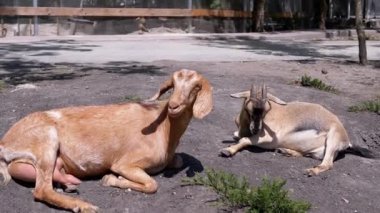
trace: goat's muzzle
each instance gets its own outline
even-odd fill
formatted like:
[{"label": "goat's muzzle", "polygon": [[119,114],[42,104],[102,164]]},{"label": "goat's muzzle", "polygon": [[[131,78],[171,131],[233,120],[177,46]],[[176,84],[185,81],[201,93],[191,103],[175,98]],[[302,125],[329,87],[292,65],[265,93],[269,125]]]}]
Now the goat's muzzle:
[{"label": "goat's muzzle", "polygon": [[168,108],[168,112],[170,117],[178,117],[181,113],[183,110],[185,106],[184,105],[176,104],[170,104],[169,102]]},{"label": "goat's muzzle", "polygon": [[263,117],[264,109],[262,108],[254,108],[251,116],[250,129],[251,134],[254,135],[258,134],[261,130],[263,126]]}]

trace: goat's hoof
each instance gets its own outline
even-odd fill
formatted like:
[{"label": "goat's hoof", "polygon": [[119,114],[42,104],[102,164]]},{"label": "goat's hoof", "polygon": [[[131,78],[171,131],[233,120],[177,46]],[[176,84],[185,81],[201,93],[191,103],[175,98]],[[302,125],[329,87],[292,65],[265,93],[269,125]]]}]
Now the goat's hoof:
[{"label": "goat's hoof", "polygon": [[311,169],[307,169],[306,168],[305,173],[308,177],[314,176],[319,174],[317,173],[319,173],[317,168],[309,168]]},{"label": "goat's hoof", "polygon": [[112,175],[107,175],[103,176],[103,177],[101,181],[101,184],[104,186],[113,186],[113,185],[115,182],[114,178],[116,178]]},{"label": "goat's hoof", "polygon": [[63,188],[64,188],[64,192],[69,193],[79,192],[78,191],[78,185],[69,184],[65,184]]},{"label": "goat's hoof", "polygon": [[231,157],[232,155],[232,154],[229,150],[225,149],[222,149],[220,152],[220,156],[225,157]]},{"label": "goat's hoof", "polygon": [[99,208],[96,206],[90,204],[87,204],[83,205],[79,207],[74,208],[73,211],[73,212],[77,213],[81,212],[79,213],[95,213],[99,212]]},{"label": "goat's hoof", "polygon": [[239,141],[241,138],[239,135],[238,131],[236,131],[233,133],[233,137],[232,137],[235,141]]}]

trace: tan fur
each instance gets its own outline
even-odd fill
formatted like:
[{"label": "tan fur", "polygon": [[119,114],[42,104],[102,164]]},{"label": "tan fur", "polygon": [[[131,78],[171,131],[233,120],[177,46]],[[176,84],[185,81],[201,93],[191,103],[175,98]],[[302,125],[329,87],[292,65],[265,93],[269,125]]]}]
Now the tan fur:
[{"label": "tan fur", "polygon": [[250,116],[252,113],[252,109],[250,101],[250,91],[245,92],[233,94],[232,97],[243,98],[244,100],[242,108],[236,120],[236,123],[239,129],[233,136],[239,140],[237,144],[221,150],[221,154],[227,156],[231,156],[240,150],[248,146],[252,145],[267,149],[275,149],[288,156],[310,156],[314,158],[323,160],[321,164],[313,168],[307,170],[308,175],[315,175],[332,168],[333,162],[339,151],[344,150],[351,146],[347,133],[338,117],[320,105],[311,103],[297,102],[286,103],[272,95],[268,95],[268,100],[265,105],[263,124],[263,129],[256,135],[249,134]]},{"label": "tan fur", "polygon": [[43,112],[32,113],[13,125],[3,138],[0,144],[0,171],[4,170],[4,163],[10,164],[15,161],[32,164],[36,170],[36,184],[34,192],[34,198],[59,207],[75,211],[97,211],[97,207],[84,201],[55,192],[52,187],[52,175],[55,163],[58,158],[62,159],[65,172],[81,178],[104,175],[103,185],[124,188],[128,188],[147,193],[155,193],[158,187],[156,181],[147,174],[155,173],[167,167],[182,167],[182,160],[180,156],[175,155],[175,150],[193,115],[199,119],[205,116],[212,110],[212,89],[208,81],[195,71],[181,70],[174,73],[168,81],[162,85],[160,91],[174,88],[173,92],[169,99],[164,101],[155,101],[165,92],[160,92],[148,102],[100,106],[72,107]]}]

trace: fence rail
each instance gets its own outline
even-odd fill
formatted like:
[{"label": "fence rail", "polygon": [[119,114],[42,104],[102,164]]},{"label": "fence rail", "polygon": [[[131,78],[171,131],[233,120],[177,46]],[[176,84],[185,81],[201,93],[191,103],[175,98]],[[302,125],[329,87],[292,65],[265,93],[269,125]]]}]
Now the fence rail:
[{"label": "fence rail", "polygon": [[223,10],[191,9],[157,9],[135,8],[83,8],[61,7],[0,7],[0,16],[81,16],[104,17],[209,17],[240,18],[248,18],[252,16],[250,12],[231,10]]}]

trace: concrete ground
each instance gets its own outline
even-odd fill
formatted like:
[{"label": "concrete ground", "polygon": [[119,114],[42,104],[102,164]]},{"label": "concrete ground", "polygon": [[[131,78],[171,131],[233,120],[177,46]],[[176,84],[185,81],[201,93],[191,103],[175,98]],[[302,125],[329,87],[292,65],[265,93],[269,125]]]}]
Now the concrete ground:
[{"label": "concrete ground", "polygon": [[[317,31],[307,31],[305,32],[271,33],[261,34],[254,33],[250,34],[176,34],[154,35],[134,35],[98,36],[22,37],[12,37],[0,39],[0,54],[2,62],[17,61],[36,61],[44,63],[93,63],[98,64],[103,63],[128,61],[143,62],[150,62],[160,60],[189,61],[251,61],[274,60],[299,60],[318,59],[347,60],[358,61],[358,42],[354,40],[324,40],[325,33]],[[380,60],[380,41],[367,41],[368,60]]]},{"label": "concrete ground", "polygon": [[[231,211],[242,212],[238,209],[229,209],[215,202],[219,196],[205,187],[182,186],[182,178],[193,177],[198,171],[203,175],[205,168],[215,168],[246,177],[252,185],[258,185],[263,177],[280,177],[287,180],[286,188],[292,198],[308,201],[312,204],[311,213],[349,212],[378,213],[380,208],[380,161],[349,154],[340,155],[333,169],[314,177],[304,176],[304,170],[319,164],[320,161],[304,157],[298,158],[289,158],[273,152],[251,148],[241,151],[231,158],[218,157],[219,150],[233,143],[232,134],[236,127],[233,121],[241,106],[241,100],[230,98],[229,94],[249,89],[251,84],[265,82],[269,87],[269,91],[286,101],[303,101],[319,103],[336,114],[347,129],[353,143],[380,153],[380,114],[366,112],[358,113],[348,112],[347,108],[361,101],[380,97],[380,65],[374,62],[380,58],[380,41],[368,41],[368,56],[373,64],[366,66],[357,65],[357,41],[332,41],[324,39],[324,32],[292,32],[287,33],[249,34],[100,36],[51,37],[17,37],[0,39],[0,117],[0,138],[4,135],[10,126],[26,115],[32,112],[70,106],[110,104],[125,102],[132,98],[148,98],[156,92],[159,85],[167,79],[173,71],[184,68],[197,70],[212,83],[214,95],[214,109],[205,119],[192,121],[182,138],[177,151],[184,159],[186,167],[178,171],[166,170],[153,176],[160,186],[156,194],[148,195],[133,191],[103,187],[98,179],[83,181],[79,188],[79,194],[72,193],[67,195],[88,201],[100,207],[101,212],[117,213],[176,212],[190,213],[197,212],[203,213]],[[63,211],[33,200],[32,193],[33,185],[11,181],[8,185],[0,187],[0,212],[61,212]],[[294,83],[306,74],[318,78],[337,89],[339,93],[330,93],[300,86]],[[19,87],[15,85],[30,83],[37,87]]]}]

